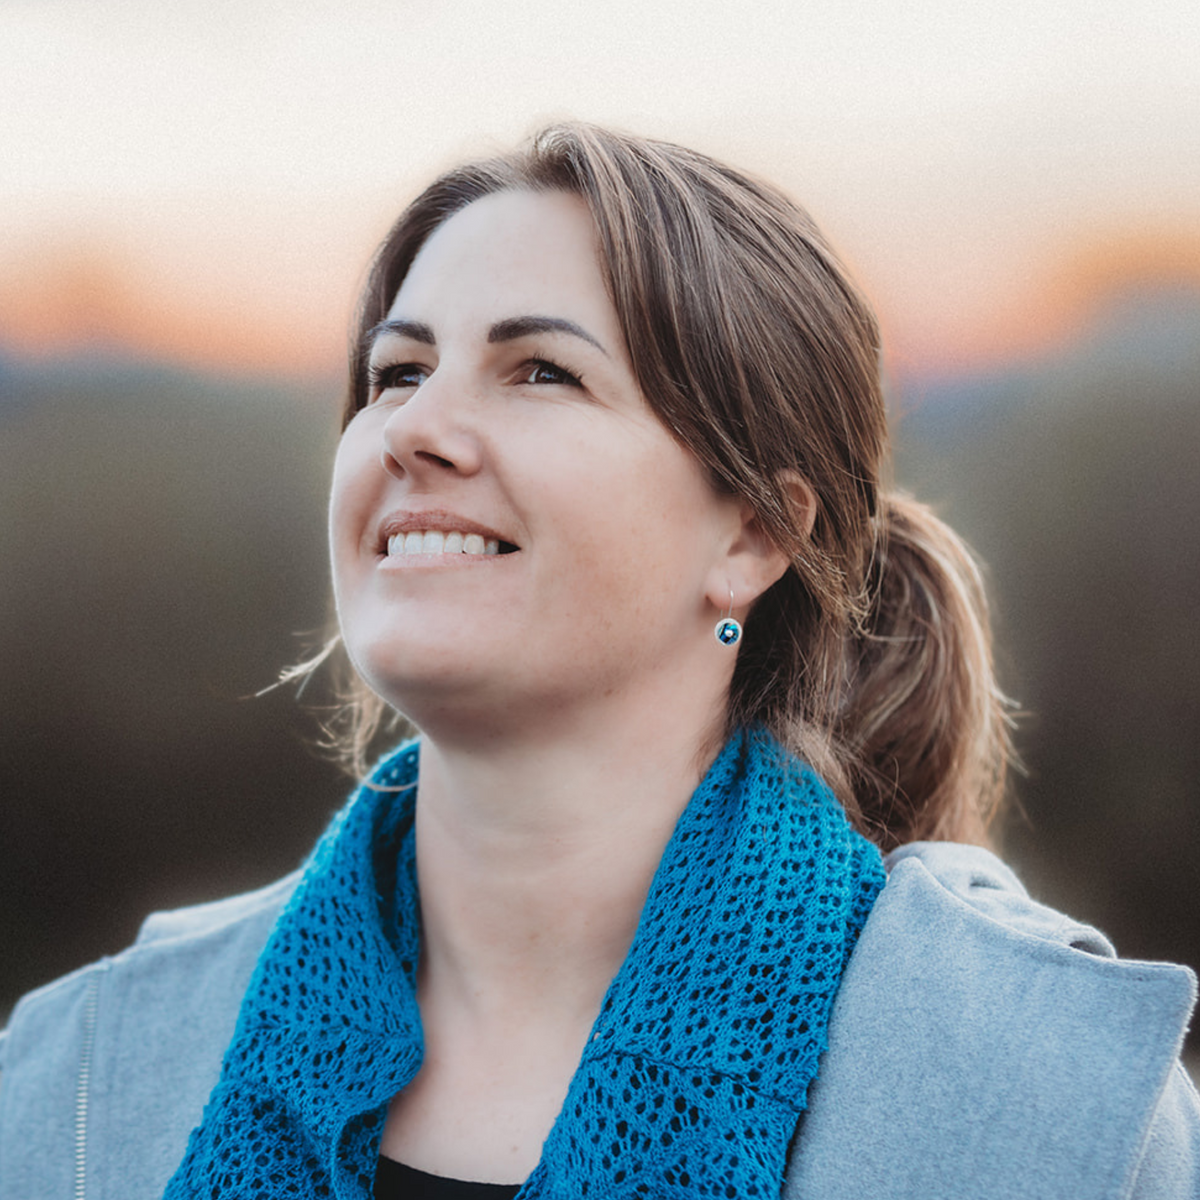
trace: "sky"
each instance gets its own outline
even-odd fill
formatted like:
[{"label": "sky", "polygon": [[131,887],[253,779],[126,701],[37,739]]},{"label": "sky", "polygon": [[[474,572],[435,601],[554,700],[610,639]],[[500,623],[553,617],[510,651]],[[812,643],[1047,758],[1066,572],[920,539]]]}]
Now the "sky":
[{"label": "sky", "polygon": [[529,0],[515,6],[464,0],[327,3],[323,0],[0,0],[0,352],[45,356],[98,344],[208,368],[301,375],[339,370],[352,303],[371,251],[403,204],[437,171],[468,156],[511,146],[548,121],[573,116],[686,143],[779,182],[815,214],[880,309],[893,360],[901,370],[963,368],[1036,353],[1071,334],[1106,294],[1144,279],[1200,282],[1200,12],[1197,0],[858,0],[728,3],[722,0]]}]

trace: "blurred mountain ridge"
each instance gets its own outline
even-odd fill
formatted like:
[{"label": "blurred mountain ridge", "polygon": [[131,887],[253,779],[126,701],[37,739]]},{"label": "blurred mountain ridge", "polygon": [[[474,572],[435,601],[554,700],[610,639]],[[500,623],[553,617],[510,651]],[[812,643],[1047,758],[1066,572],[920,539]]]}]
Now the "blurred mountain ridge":
[{"label": "blurred mountain ridge", "polygon": [[1200,377],[1200,286],[1184,282],[1128,282],[1106,295],[1076,334],[1044,352],[976,369],[909,371],[888,392],[894,419],[920,422],[927,437],[953,438],[960,429],[1007,417],[1021,407],[1087,400],[1087,389],[1079,385],[1112,374],[1137,380],[1170,380],[1182,386]]},{"label": "blurred mountain ridge", "polygon": [[1001,681],[1025,711],[1016,739],[1030,771],[1013,786],[1025,814],[1013,810],[1001,840],[1035,894],[1101,926],[1126,955],[1200,962],[1200,919],[1194,899],[1200,880],[1200,735],[1200,475],[1194,467],[1200,444],[1200,289],[1169,285],[1121,290],[1111,296],[1080,335],[1054,356],[972,376],[922,380],[894,398],[897,481],[930,503],[970,542],[985,564],[998,632]]},{"label": "blurred mountain ridge", "polygon": [[[0,351],[0,899],[0,1010],[23,990],[130,941],[144,912],[266,882],[297,865],[350,784],[307,746],[316,728],[285,690],[247,700],[320,638],[330,616],[323,516],[340,400],[334,383],[220,376],[88,350],[59,360],[26,358]],[[1162,287],[1122,292],[1061,352],[1001,369],[905,379],[894,392],[897,482],[935,505],[987,562],[997,620],[1003,685],[1031,712],[1018,736],[1030,773],[1014,785],[1027,817],[1012,816],[1003,835],[1007,852],[1036,895],[1106,929],[1123,954],[1200,963],[1200,727],[1200,561],[1195,524],[1200,510],[1200,292]]]}]

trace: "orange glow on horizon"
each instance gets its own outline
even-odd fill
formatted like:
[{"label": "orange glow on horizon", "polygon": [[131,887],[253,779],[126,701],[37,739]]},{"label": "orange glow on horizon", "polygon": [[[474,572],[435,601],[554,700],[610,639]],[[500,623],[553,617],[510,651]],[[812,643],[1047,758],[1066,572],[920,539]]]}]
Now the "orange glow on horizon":
[{"label": "orange glow on horizon", "polygon": [[905,328],[885,318],[884,323],[893,345],[899,347],[900,374],[919,374],[925,371],[970,372],[1004,364],[1046,358],[1080,338],[1110,300],[1138,290],[1180,286],[1200,290],[1200,235],[1189,232],[1158,230],[1089,239],[1063,254],[1019,300],[994,312],[985,326],[955,331],[957,336],[947,337],[944,332]]},{"label": "orange glow on horizon", "polygon": [[[45,358],[95,347],[199,369],[254,376],[267,374],[297,379],[337,376],[345,361],[346,331],[335,315],[282,302],[267,313],[247,302],[200,302],[175,292],[167,299],[135,269],[94,248],[79,246],[32,257],[0,285],[0,349]],[[902,376],[936,372],[965,372],[1044,357],[1081,336],[1107,300],[1141,287],[1182,285],[1200,290],[1200,235],[1160,231],[1089,240],[1066,254],[1017,303],[990,314],[985,324],[941,329],[922,319],[915,299],[905,305],[906,319],[884,310],[883,319],[890,355]]]},{"label": "orange glow on horizon", "polygon": [[241,375],[283,375],[294,379],[327,376],[340,372],[346,358],[346,331],[334,321],[323,321],[281,305],[268,314],[232,300],[217,306],[175,295],[166,299],[133,268],[98,250],[79,247],[38,256],[36,263],[15,272],[0,286],[0,348],[35,357],[48,357],[97,347],[151,360]]}]

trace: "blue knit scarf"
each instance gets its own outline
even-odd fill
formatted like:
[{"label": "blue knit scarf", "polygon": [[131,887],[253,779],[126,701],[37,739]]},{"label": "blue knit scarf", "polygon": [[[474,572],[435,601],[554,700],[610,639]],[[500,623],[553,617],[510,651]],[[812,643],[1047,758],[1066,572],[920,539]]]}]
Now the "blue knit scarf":
[{"label": "blue knit scarf", "polygon": [[[779,1197],[788,1148],[824,1048],[829,1013],[843,970],[885,876],[878,850],[852,830],[830,790],[764,732],[735,734],[712,766],[681,817],[657,870],[630,950],[609,989],[540,1161],[519,1194],[525,1198]],[[412,827],[419,747],[410,743],[386,760],[339,815],[319,844],[255,968],[217,1084],[165,1197],[330,1197],[359,1200],[370,1196],[388,1101],[414,1078],[424,1047],[415,990],[421,936]]]}]

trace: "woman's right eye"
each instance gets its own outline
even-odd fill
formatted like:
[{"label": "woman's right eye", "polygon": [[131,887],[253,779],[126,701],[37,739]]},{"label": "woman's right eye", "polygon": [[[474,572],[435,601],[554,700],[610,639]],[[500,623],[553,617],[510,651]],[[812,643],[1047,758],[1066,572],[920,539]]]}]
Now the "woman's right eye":
[{"label": "woman's right eye", "polygon": [[413,390],[420,386],[429,376],[428,369],[415,363],[398,363],[396,364],[374,364],[369,369],[369,377],[372,399],[384,392],[397,389]]}]

